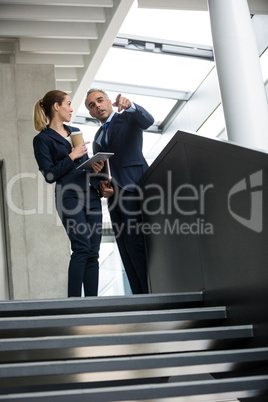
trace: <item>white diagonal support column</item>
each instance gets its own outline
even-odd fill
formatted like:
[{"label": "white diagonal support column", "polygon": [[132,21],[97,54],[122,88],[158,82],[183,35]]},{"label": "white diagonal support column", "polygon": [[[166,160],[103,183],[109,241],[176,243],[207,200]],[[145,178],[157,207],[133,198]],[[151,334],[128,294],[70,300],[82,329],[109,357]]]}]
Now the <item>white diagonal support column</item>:
[{"label": "white diagonal support column", "polygon": [[268,108],[260,64],[256,39],[253,30],[247,0],[208,0],[208,5],[210,16],[215,58],[227,131],[228,139],[250,148],[256,148],[263,149],[268,151]]}]

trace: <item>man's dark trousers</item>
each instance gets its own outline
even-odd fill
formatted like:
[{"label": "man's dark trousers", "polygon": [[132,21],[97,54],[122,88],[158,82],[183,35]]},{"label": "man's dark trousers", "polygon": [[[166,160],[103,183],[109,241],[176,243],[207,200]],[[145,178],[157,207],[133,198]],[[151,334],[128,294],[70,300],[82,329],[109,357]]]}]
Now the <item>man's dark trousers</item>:
[{"label": "man's dark trousers", "polygon": [[148,293],[147,270],[147,265],[144,241],[142,230],[142,222],[141,207],[137,192],[130,192],[120,188],[118,192],[108,200],[109,210],[113,228],[119,250],[128,278],[133,294],[139,294]]}]

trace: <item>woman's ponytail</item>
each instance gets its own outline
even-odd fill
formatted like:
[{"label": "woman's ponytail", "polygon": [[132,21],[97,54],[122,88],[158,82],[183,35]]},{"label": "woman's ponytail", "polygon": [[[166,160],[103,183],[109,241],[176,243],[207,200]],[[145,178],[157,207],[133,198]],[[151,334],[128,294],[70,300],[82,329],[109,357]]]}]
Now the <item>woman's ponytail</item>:
[{"label": "woman's ponytail", "polygon": [[34,109],[34,126],[36,131],[40,131],[44,130],[47,124],[48,124],[48,120],[43,106],[43,99],[41,99],[35,104]]}]

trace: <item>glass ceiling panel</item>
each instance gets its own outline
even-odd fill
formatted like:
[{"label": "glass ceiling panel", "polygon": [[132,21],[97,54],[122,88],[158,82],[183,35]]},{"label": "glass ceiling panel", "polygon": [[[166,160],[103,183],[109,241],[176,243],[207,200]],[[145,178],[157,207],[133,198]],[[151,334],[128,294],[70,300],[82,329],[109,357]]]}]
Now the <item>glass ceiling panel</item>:
[{"label": "glass ceiling panel", "polygon": [[163,9],[159,10],[155,9],[143,9],[137,7],[137,2],[135,1],[129,13],[121,27],[119,32],[123,34],[131,34],[175,41],[206,45],[207,46],[212,46],[212,40],[210,23],[208,11],[197,11],[167,10]]},{"label": "glass ceiling panel", "polygon": [[260,61],[262,72],[264,83],[266,85],[268,81],[268,47],[263,53],[260,58]]},{"label": "glass ceiling panel", "polygon": [[[214,66],[214,62],[190,57],[132,50],[121,48],[111,47],[106,56],[94,80],[106,83],[118,84],[135,86],[135,92],[140,91],[140,95],[125,93],[121,86],[119,90],[125,96],[144,107],[154,116],[156,125],[160,125],[176,103],[174,96],[174,91],[179,91],[191,94],[197,88]],[[134,35],[178,42],[211,46],[212,42],[208,12],[169,10],[139,9],[135,1],[118,34]],[[164,96],[169,98],[146,96],[146,87],[168,91],[173,91],[172,95],[165,92]],[[88,113],[82,102],[77,115]],[[112,93],[106,90],[112,101],[116,98],[117,93]],[[95,86],[94,81],[91,86]],[[130,91],[129,87],[126,91]]]},{"label": "glass ceiling panel", "polygon": [[212,138],[218,137],[224,131],[225,127],[225,123],[223,109],[221,103],[213,112],[209,117],[197,131],[198,133],[199,134],[205,137]]},{"label": "glass ceiling panel", "polygon": [[[138,86],[147,86],[155,88],[175,89],[187,92],[193,91],[205,76],[212,68],[214,63],[210,61],[187,57],[150,53],[146,52],[114,48],[111,48],[107,54],[95,78],[98,81],[105,81],[121,83],[130,84]],[[120,60],[120,68],[118,68],[118,60]]]}]

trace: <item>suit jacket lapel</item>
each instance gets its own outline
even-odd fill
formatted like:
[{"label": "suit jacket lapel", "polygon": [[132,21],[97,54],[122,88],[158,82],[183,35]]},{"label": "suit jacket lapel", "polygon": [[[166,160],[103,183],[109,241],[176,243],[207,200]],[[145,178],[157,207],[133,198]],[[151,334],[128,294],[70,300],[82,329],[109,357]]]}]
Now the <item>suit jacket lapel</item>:
[{"label": "suit jacket lapel", "polygon": [[52,129],[48,128],[48,135],[52,138],[58,142],[59,142],[66,146],[68,149],[69,151],[71,148],[71,144],[63,137],[55,131]]},{"label": "suit jacket lapel", "polygon": [[113,127],[119,114],[117,113],[115,113],[108,127],[107,132],[108,146],[110,145],[112,140],[113,140],[113,136],[109,133],[111,133],[113,129]]},{"label": "suit jacket lapel", "polygon": [[[118,113],[115,113],[108,127],[107,131],[108,145],[109,145],[112,138],[111,134],[110,134],[113,128],[113,126],[115,122],[118,115]],[[99,141],[97,141],[101,133],[103,128],[101,126],[96,133],[94,139],[93,147],[95,153],[100,151],[95,151],[97,149],[102,149],[101,145],[100,145]]]},{"label": "suit jacket lapel", "polygon": [[94,141],[96,141],[97,140],[99,136],[102,131],[102,125],[97,131],[95,135]]}]

